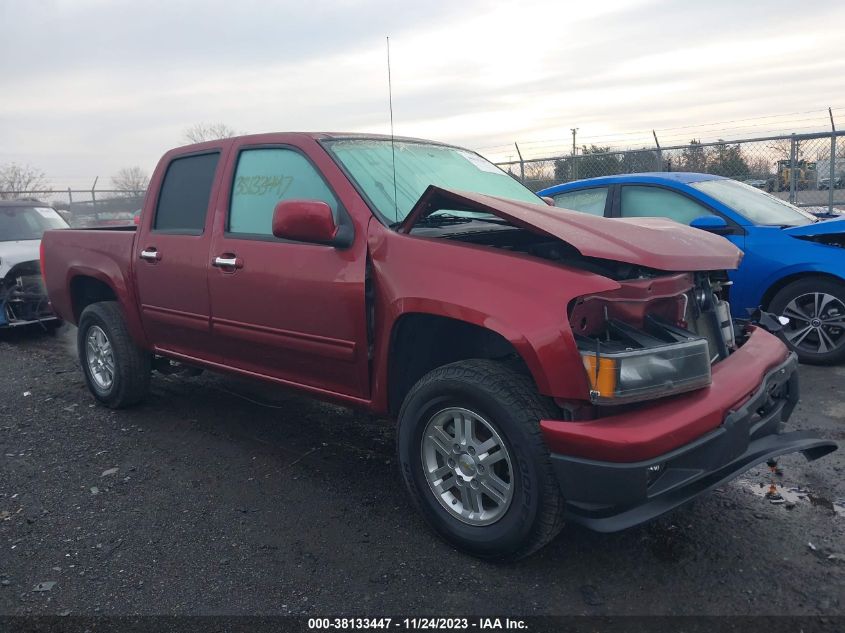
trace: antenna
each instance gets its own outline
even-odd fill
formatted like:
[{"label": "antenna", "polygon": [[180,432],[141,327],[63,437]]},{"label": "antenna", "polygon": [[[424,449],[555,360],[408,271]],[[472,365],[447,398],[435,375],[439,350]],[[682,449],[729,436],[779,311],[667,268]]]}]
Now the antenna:
[{"label": "antenna", "polygon": [[398,221],[398,201],[396,176],[395,153],[394,127],[393,118],[392,95],[392,86],[390,60],[390,51],[389,36],[386,37],[387,45],[387,64],[388,76],[389,98],[390,126],[390,134],[392,158],[392,171],[393,177],[394,199],[395,221]]}]

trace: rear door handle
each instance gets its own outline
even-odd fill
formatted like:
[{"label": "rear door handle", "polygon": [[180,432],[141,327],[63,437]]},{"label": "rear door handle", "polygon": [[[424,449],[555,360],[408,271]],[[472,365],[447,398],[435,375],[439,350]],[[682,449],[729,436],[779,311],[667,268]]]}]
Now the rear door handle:
[{"label": "rear door handle", "polygon": [[243,267],[243,260],[232,254],[227,253],[221,256],[217,256],[212,260],[212,265],[219,268],[232,268],[239,269]]},{"label": "rear door handle", "polygon": [[152,262],[157,261],[161,259],[161,255],[154,246],[149,248],[145,249],[140,252],[140,258]]}]

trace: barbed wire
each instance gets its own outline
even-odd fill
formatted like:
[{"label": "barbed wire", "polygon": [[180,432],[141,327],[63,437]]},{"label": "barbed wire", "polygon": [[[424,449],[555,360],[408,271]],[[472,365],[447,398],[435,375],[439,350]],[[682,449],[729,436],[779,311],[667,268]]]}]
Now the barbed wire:
[{"label": "barbed wire", "polygon": [[[771,134],[787,133],[815,129],[829,122],[827,108],[797,112],[740,118],[716,122],[644,130],[593,135],[585,135],[577,139],[577,146],[590,145],[608,146],[614,149],[625,150],[634,148],[639,143],[653,145],[653,133],[668,132],[675,132],[675,134],[657,134],[661,144],[688,141],[697,136],[715,140],[731,133],[735,134],[743,130],[758,130],[765,127]],[[517,141],[525,155],[533,155],[541,149],[547,153],[554,153],[554,150],[571,151],[571,139],[550,139],[531,141]],[[484,153],[499,154],[514,150],[513,144],[506,144],[477,147],[477,151]],[[766,121],[759,123],[749,123],[741,126],[725,127],[732,123],[743,123],[748,121]],[[789,117],[797,117],[807,114],[815,114],[819,116],[797,118],[786,120],[774,120]],[[834,112],[844,111],[845,107],[839,106],[830,108]],[[801,125],[814,121],[816,125]]]}]

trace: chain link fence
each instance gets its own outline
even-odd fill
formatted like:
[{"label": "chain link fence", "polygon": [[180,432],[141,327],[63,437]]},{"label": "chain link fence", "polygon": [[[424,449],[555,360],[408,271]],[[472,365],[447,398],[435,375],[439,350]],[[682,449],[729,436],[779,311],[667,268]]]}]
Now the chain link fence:
[{"label": "chain link fence", "polygon": [[[535,191],[553,185],[581,179],[620,174],[681,171],[709,173],[739,180],[802,207],[823,207],[845,211],[845,131],[801,134],[702,143],[692,142],[687,145],[618,150],[595,146],[582,146],[577,154],[496,163],[503,169]],[[144,192],[129,192],[110,189],[77,190],[71,188],[59,190],[27,191],[0,191],[0,199],[35,199],[59,210],[74,227],[117,225],[131,223],[135,212],[141,208]]]},{"label": "chain link fence", "polygon": [[802,207],[826,207],[832,212],[835,207],[845,211],[845,132],[812,133],[703,143],[695,142],[679,146],[616,150],[596,146],[580,147],[580,154],[496,163],[534,191],[553,185],[581,179],[620,174],[684,171],[721,175],[741,181]]},{"label": "chain link fence", "polygon": [[141,209],[144,192],[130,192],[115,190],[85,190],[65,189],[60,190],[12,191],[0,191],[0,200],[35,200],[58,210],[73,228],[132,224],[135,212]]}]

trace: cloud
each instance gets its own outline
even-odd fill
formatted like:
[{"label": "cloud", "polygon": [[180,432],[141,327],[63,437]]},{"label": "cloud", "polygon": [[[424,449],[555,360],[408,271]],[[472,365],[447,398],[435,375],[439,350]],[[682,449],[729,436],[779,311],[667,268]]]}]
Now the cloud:
[{"label": "cloud", "polygon": [[[0,20],[11,25],[0,42],[0,76],[4,81],[0,107],[0,163],[13,159],[39,165],[59,187],[89,185],[95,175],[105,179],[122,167],[137,164],[151,170],[161,152],[182,142],[183,129],[198,121],[220,121],[245,132],[280,130],[388,131],[385,35],[391,36],[396,132],[478,147],[505,146],[488,154],[506,159],[515,140],[535,155],[567,147],[570,127],[579,127],[579,140],[649,142],[650,130],[845,105],[844,60],[836,55],[845,8],[836,2],[820,2],[796,14],[793,2],[739,3],[722,0],[700,5],[654,0],[609,0],[593,3],[488,1],[409,3],[316,0],[308,3],[208,0],[201,2],[71,0],[0,3]],[[688,134],[682,130],[664,133],[667,139]]]}]

